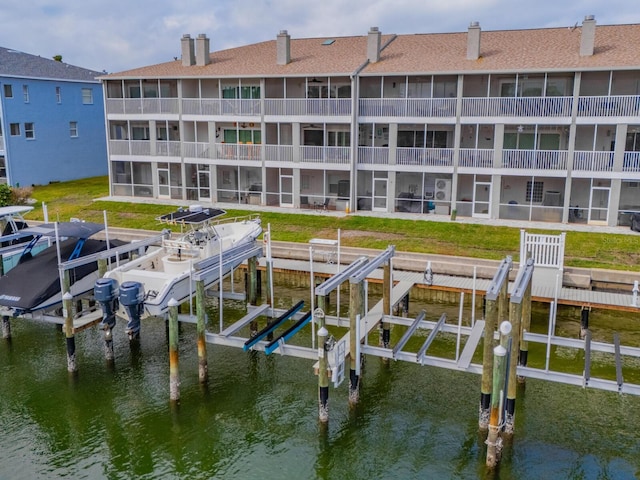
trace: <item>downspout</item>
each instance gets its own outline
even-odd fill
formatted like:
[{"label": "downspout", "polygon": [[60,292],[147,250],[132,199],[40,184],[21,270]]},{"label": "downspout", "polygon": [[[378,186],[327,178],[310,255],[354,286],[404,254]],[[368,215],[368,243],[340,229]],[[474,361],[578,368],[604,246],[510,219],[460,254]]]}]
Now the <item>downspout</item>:
[{"label": "downspout", "polygon": [[[351,138],[351,148],[350,179],[350,200],[349,204],[351,213],[357,211],[357,181],[358,149],[359,137],[358,139],[359,111],[359,73],[370,64],[368,59],[363,63],[350,75],[351,85],[351,105],[352,107],[350,132]],[[398,37],[394,34],[386,43],[381,46],[380,53],[393,41]]]},{"label": "downspout", "polygon": [[[108,89],[106,80],[100,79],[102,85],[103,93],[103,108],[105,124],[106,151],[107,155],[108,180],[109,186],[109,196],[112,197],[113,195],[113,181],[111,164],[110,141],[110,128],[108,116],[107,105],[107,95]],[[123,89],[123,83],[120,79],[120,88]],[[124,99],[124,90],[122,90],[123,94],[123,101]]]},{"label": "downspout", "polygon": [[9,149],[8,140],[11,135],[7,135],[7,130],[6,128],[8,122],[4,121],[6,117],[5,114],[6,110],[5,109],[4,95],[0,95],[0,121],[1,123],[4,146],[4,155],[7,185],[11,186],[12,175],[11,174]]}]

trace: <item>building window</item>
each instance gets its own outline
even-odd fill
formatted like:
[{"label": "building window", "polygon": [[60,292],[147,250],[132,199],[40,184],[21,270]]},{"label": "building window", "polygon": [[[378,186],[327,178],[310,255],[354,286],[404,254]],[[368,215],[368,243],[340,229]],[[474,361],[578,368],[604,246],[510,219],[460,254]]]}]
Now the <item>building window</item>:
[{"label": "building window", "polygon": [[5,98],[13,98],[12,87],[12,85],[10,84],[4,84],[4,92]]},{"label": "building window", "polygon": [[11,136],[19,136],[20,134],[20,124],[18,123],[11,123],[10,126],[10,132]]},{"label": "building window", "polygon": [[24,85],[22,86],[24,102],[27,103],[29,103],[29,90],[28,85]]},{"label": "building window", "polygon": [[78,137],[78,125],[76,121],[71,121],[70,123],[69,121],[70,135],[72,137]]},{"label": "building window", "polygon": [[25,132],[25,138],[30,139],[31,139],[35,138],[34,125],[34,123],[30,122],[25,122],[24,126]]},{"label": "building window", "polygon": [[88,88],[83,88],[82,91],[82,103],[85,104],[93,104],[93,93],[92,89]]},{"label": "building window", "polygon": [[526,198],[527,201],[533,203],[541,203],[543,196],[543,188],[544,182],[534,181],[527,181]]},{"label": "building window", "polygon": [[56,102],[59,104],[61,104],[62,99],[61,98],[61,87],[57,86],[55,88],[56,98]]}]

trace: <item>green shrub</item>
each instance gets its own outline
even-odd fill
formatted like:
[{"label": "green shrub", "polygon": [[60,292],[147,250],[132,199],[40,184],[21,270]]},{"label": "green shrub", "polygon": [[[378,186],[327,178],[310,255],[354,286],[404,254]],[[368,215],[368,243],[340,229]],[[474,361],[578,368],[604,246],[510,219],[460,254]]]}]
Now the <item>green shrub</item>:
[{"label": "green shrub", "polygon": [[7,206],[11,204],[12,200],[12,191],[10,187],[6,184],[1,184],[0,187],[0,206]]}]

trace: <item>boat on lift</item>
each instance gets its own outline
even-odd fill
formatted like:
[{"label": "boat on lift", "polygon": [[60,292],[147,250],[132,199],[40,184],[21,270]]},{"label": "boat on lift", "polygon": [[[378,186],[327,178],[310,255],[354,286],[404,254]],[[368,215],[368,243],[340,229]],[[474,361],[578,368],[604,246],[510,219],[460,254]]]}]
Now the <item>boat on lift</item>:
[{"label": "boat on lift", "polygon": [[[60,264],[73,260],[79,260],[107,249],[107,241],[91,238],[106,227],[101,224],[75,221],[44,224],[23,229],[19,232],[33,237],[22,251],[16,266],[0,278],[0,314],[10,316],[20,316],[37,312],[47,312],[57,308],[62,304]],[[99,278],[97,260],[80,263],[69,271],[70,292],[73,298],[90,294],[97,278]],[[57,241],[34,256],[34,248],[46,237]],[[112,249],[125,243],[121,241],[113,240],[109,242]]]},{"label": "boat on lift", "polygon": [[20,243],[28,242],[31,239],[26,236],[15,235],[29,226],[23,217],[23,214],[30,212],[34,208],[31,206],[5,206],[0,208],[0,230],[1,234],[0,239],[0,247],[4,247]]},{"label": "boat on lift", "polygon": [[181,226],[181,233],[174,239],[164,239],[160,247],[107,272],[104,277],[96,282],[94,293],[103,310],[103,328],[112,328],[115,323],[114,315],[128,319],[127,332],[131,338],[138,335],[140,319],[151,316],[161,316],[167,313],[169,300],[174,299],[181,303],[194,294],[195,284],[190,277],[200,263],[243,245],[254,242],[262,232],[260,219],[256,216],[242,219],[218,220],[222,215],[227,214],[224,210],[194,205],[157,218],[162,223]]}]

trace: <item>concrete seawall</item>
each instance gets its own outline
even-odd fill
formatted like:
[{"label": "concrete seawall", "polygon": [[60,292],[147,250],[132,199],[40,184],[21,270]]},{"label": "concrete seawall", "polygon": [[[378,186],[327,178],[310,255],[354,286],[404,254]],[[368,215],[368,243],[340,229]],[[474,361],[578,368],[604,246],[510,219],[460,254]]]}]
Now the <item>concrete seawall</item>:
[{"label": "concrete seawall", "polygon": [[[467,277],[473,277],[475,266],[477,278],[492,279],[501,261],[474,258],[407,252],[396,252],[393,262],[394,268],[401,270],[423,272],[430,260],[433,273]],[[565,267],[563,277],[563,286],[573,288],[608,290],[630,292],[633,287],[634,281],[640,280],[640,272],[632,272],[620,270],[594,269],[587,268]],[[304,243],[272,241],[272,255],[277,258],[285,258],[297,260],[309,260],[309,244]],[[159,233],[155,231],[128,229],[110,227],[109,232],[110,238],[116,238],[126,241],[134,241]],[[341,246],[341,263],[346,264],[350,263],[360,256],[375,256],[379,254],[380,250]],[[327,255],[331,253],[331,247],[319,246],[314,246],[314,261],[326,261]],[[514,281],[519,266],[516,261],[510,279]]]}]

